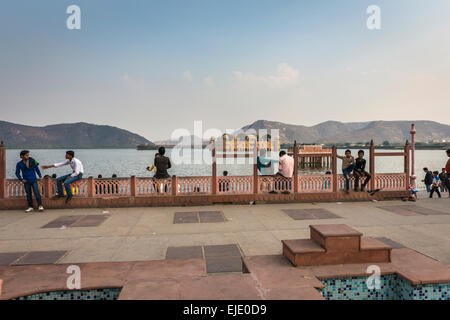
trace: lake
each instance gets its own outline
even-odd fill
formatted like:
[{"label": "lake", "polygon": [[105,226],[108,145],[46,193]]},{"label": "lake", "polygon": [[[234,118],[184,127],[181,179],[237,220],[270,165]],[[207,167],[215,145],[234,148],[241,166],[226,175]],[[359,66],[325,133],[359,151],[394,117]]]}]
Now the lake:
[{"label": "lake", "polygon": [[[145,168],[152,164],[156,150],[114,149],[75,149],[75,156],[83,162],[86,177],[92,176],[96,177],[100,173],[105,179],[116,173],[119,177],[138,176],[153,176]],[[424,185],[420,182],[424,174],[422,168],[427,167],[431,170],[440,170],[444,167],[448,159],[444,150],[416,150],[415,170],[420,190]],[[205,164],[174,164],[169,171],[170,175],[185,176],[206,176],[211,175],[211,158],[210,151],[205,148],[204,153]],[[403,157],[376,157],[375,167],[377,173],[398,173],[403,172]],[[64,161],[65,149],[31,149],[31,154],[41,165]],[[218,159],[217,174],[221,175],[224,170],[228,171],[230,175],[252,175],[253,169],[247,158],[247,164],[233,164],[235,159],[228,158],[226,164],[219,164],[225,159]],[[7,163],[7,178],[15,178],[15,164],[20,160],[19,155],[20,149],[7,149],[6,153]],[[70,172],[70,167],[43,169],[43,175],[55,173],[59,176]],[[398,150],[383,150],[377,149],[376,152],[398,152]],[[338,158],[338,172],[341,173],[341,160]],[[337,154],[344,154],[344,150],[339,149]],[[166,155],[171,155],[171,149],[167,149]],[[352,154],[356,156],[358,150],[352,150]],[[365,150],[367,160],[369,151]]]}]

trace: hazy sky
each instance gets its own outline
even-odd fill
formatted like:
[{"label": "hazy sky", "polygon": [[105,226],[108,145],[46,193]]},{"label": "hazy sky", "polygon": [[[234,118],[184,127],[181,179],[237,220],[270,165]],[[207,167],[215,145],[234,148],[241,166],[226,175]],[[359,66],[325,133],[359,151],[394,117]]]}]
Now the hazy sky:
[{"label": "hazy sky", "polygon": [[[194,120],[203,120],[205,128],[238,128],[259,119],[311,125],[327,120],[352,121],[422,119],[449,123],[450,107],[450,1],[446,0],[376,0],[330,1],[270,0],[135,0],[131,1],[75,0],[31,0],[25,1],[1,0],[0,8],[0,120],[31,125],[44,125],[65,122],[84,122],[113,125],[138,133],[151,140],[166,139],[176,127],[192,129]],[[66,9],[71,3],[81,7],[81,30],[69,30],[66,26]],[[381,30],[368,30],[366,8],[373,3],[381,8]]]}]

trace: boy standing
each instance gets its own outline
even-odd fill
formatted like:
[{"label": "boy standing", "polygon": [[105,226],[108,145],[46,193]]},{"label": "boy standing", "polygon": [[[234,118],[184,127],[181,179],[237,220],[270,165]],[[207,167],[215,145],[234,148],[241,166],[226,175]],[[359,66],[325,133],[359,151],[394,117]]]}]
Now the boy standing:
[{"label": "boy standing", "polygon": [[358,191],[359,178],[364,176],[366,177],[364,181],[361,186],[361,191],[364,191],[364,189],[367,184],[371,178],[371,176],[366,170],[365,172],[366,160],[362,157],[364,157],[364,151],[359,149],[358,153],[358,157],[355,162],[355,167],[353,172],[355,179],[355,191]]},{"label": "boy standing", "polygon": [[34,159],[29,156],[29,150],[22,150],[20,154],[21,161],[18,162],[16,166],[16,175],[19,180],[23,183],[26,193],[28,205],[28,209],[24,211],[28,213],[34,211],[32,197],[32,192],[34,193],[36,200],[38,204],[38,210],[43,211],[42,201],[37,182],[36,172],[41,180],[42,176],[39,168],[39,163]]},{"label": "boy standing", "polygon": [[441,186],[441,181],[439,177],[438,176],[439,172],[438,171],[434,171],[433,173],[433,177],[431,189],[430,196],[428,197],[432,198],[434,192],[437,192],[439,198],[441,198],[441,195],[439,190],[440,184]]},{"label": "boy standing", "polygon": [[345,189],[346,187],[345,192],[349,194],[350,184],[350,175],[352,172],[355,166],[355,160],[353,156],[351,156],[351,152],[350,150],[346,150],[345,152],[345,156],[343,156],[337,155],[338,158],[342,159],[342,171],[346,182]]},{"label": "boy standing", "polygon": [[425,183],[427,192],[430,193],[431,189],[431,186],[433,182],[433,176],[432,172],[428,170],[429,169],[425,167],[423,169],[425,173],[425,178],[421,181]]},{"label": "boy standing", "polygon": [[84,171],[83,166],[80,160],[74,157],[74,151],[67,151],[65,156],[66,160],[64,162],[58,163],[51,165],[42,166],[43,169],[46,169],[54,167],[56,168],[61,166],[70,165],[73,173],[61,176],[56,179],[58,193],[57,198],[61,198],[64,197],[64,194],[62,186],[63,182],[67,194],[66,203],[67,203],[71,200],[73,196],[72,191],[70,184],[82,179]]}]

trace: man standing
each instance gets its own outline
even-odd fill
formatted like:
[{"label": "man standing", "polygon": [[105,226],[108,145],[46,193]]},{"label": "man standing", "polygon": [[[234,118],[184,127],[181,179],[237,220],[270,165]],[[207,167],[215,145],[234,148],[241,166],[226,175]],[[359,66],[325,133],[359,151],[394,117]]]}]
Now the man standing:
[{"label": "man standing", "polygon": [[449,158],[446,165],[446,171],[447,179],[445,181],[447,189],[447,190],[449,193],[449,198],[450,196],[450,149],[447,149],[446,151],[447,155]]},{"label": "man standing", "polygon": [[39,178],[43,178],[39,169],[39,163],[34,159],[29,156],[29,150],[22,150],[20,154],[21,161],[18,162],[16,166],[16,175],[19,180],[23,183],[26,193],[28,205],[28,209],[24,211],[28,213],[34,211],[32,197],[32,192],[34,193],[36,200],[38,204],[38,210],[43,211],[42,201],[37,182],[36,173],[38,174]]},{"label": "man standing", "polygon": [[431,190],[431,186],[433,182],[433,175],[431,171],[430,172],[426,166],[424,169],[423,167],[424,173],[425,171],[425,176],[423,180],[421,181],[426,185],[426,189],[429,194]]},{"label": "man standing", "polygon": [[67,175],[61,176],[56,179],[58,193],[57,198],[61,198],[64,197],[64,194],[62,186],[63,182],[67,194],[66,203],[67,203],[71,200],[73,196],[72,191],[70,185],[71,184],[81,179],[83,175],[84,171],[83,166],[80,160],[74,157],[74,151],[67,151],[65,156],[66,160],[64,162],[58,163],[51,165],[42,166],[43,169],[47,169],[49,168],[56,167],[55,168],[63,166],[68,165],[72,168],[72,173]]}]

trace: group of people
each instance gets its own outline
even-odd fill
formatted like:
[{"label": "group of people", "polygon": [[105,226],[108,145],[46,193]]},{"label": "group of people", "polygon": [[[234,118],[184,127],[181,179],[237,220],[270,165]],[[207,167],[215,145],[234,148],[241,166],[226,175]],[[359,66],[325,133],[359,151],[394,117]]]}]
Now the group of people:
[{"label": "group of people", "polygon": [[[37,160],[31,157],[29,150],[24,150],[20,152],[21,161],[16,164],[16,176],[23,183],[26,194],[28,206],[27,212],[31,212],[35,209],[33,207],[32,194],[34,193],[38,206],[38,211],[43,211],[42,199],[38,187],[38,179],[42,179],[42,175]],[[346,150],[344,156],[338,155],[336,156],[342,160],[342,170],[345,180],[345,192],[349,194],[350,188],[350,178],[354,176],[354,191],[364,190],[372,176],[365,170],[366,166],[366,162],[363,149],[358,151],[358,157],[355,159],[351,154],[351,150]],[[82,179],[84,171],[82,162],[76,158],[74,151],[68,150],[65,155],[65,161],[49,165],[43,165],[42,169],[56,168],[69,165],[72,169],[71,173],[58,177],[54,173],[51,178],[56,178],[57,188],[57,195],[53,198],[59,198],[66,197],[66,203],[72,199],[73,195],[72,189],[70,185],[79,180]],[[263,149],[257,159],[257,168],[262,176],[275,176],[289,178],[293,177],[294,165],[294,158],[290,156],[284,151],[279,151],[279,159],[272,159],[267,157]],[[446,152],[449,158],[445,168],[440,172],[436,171],[432,172],[426,168],[423,169],[425,173],[425,177],[422,181],[425,183],[430,199],[435,192],[441,197],[441,192],[448,191],[450,196],[450,148]],[[166,151],[164,147],[160,147],[151,166],[147,167],[147,170],[153,172],[155,179],[165,179],[170,177],[167,170],[171,168],[171,163],[169,157],[165,156]],[[364,179],[359,190],[359,179]],[[277,193],[276,189],[280,188],[275,188],[269,193]],[[287,188],[282,188],[284,193],[288,194]],[[276,171],[276,166],[272,163],[278,163],[278,171]],[[229,173],[224,171],[224,177]],[[117,174],[112,176],[117,179]],[[224,186],[224,188],[229,188],[229,186]],[[102,178],[101,174],[97,177]]]},{"label": "group of people", "polygon": [[438,197],[441,198],[441,192],[448,192],[450,198],[450,148],[446,152],[449,158],[445,168],[442,168],[441,172],[437,171],[431,171],[426,167],[422,169],[425,173],[425,178],[421,181],[425,183],[426,189],[429,194],[429,198],[433,197],[434,193],[437,193]]},{"label": "group of people", "polygon": [[[44,208],[42,204],[42,200],[38,186],[38,179],[42,179],[42,175],[39,168],[39,163],[34,158],[30,157],[30,151],[24,149],[20,154],[21,161],[17,162],[15,176],[23,183],[25,190],[27,199],[28,207],[25,211],[28,213],[34,211],[32,197],[33,192],[38,204],[38,210],[43,212]],[[79,159],[75,158],[75,152],[70,150],[65,153],[65,161],[49,165],[43,165],[42,169],[56,168],[69,165],[73,172],[57,178],[55,174],[57,185],[57,190],[58,194],[54,198],[64,198],[63,184],[66,192],[66,203],[72,199],[73,195],[70,185],[82,178],[84,171],[82,163]]]}]

